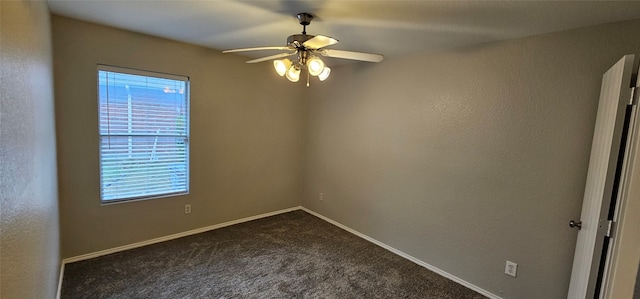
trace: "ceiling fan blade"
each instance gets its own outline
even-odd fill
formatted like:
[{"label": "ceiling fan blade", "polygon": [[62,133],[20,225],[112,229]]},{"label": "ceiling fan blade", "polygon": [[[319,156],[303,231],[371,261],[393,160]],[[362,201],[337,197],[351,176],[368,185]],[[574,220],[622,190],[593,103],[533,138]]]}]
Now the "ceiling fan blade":
[{"label": "ceiling fan blade", "polygon": [[291,53],[282,53],[264,57],[251,60],[250,60],[245,63],[256,63],[265,61],[270,60],[281,58],[293,55],[297,53],[295,52]]},{"label": "ceiling fan blade", "polygon": [[324,56],[338,58],[356,60],[372,62],[379,62],[383,60],[383,55],[358,52],[340,50],[330,49],[324,49],[319,52]]},{"label": "ceiling fan blade", "polygon": [[284,46],[268,46],[266,47],[259,47],[247,48],[231,49],[222,51],[222,53],[244,52],[251,51],[271,50],[279,50],[283,51],[288,50],[292,50],[292,48]]},{"label": "ceiling fan blade", "polygon": [[318,49],[335,44],[339,42],[338,40],[331,37],[320,35],[316,35],[316,36],[308,40],[303,43],[303,46],[309,49],[314,49],[312,50]]}]

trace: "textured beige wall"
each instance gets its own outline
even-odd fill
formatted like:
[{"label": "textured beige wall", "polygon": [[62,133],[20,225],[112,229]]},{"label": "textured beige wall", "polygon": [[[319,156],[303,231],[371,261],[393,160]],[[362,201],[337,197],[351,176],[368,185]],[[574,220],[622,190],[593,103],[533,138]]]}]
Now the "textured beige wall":
[{"label": "textured beige wall", "polygon": [[60,262],[60,238],[58,220],[58,201],[56,171],[56,145],[55,140],[53,82],[50,26],[48,9],[45,2],[1,1],[0,6],[0,161],[0,233],[0,298],[54,298],[56,294]]},{"label": "textured beige wall", "polygon": [[[217,51],[57,16],[52,16],[54,55],[62,244],[62,256],[66,258],[242,218],[299,205],[301,190],[302,138],[306,100],[298,96],[304,91],[303,84],[293,84],[279,77],[270,75],[273,70],[269,64],[244,64],[245,59],[235,55],[223,54]],[[190,195],[101,206],[99,195],[99,174],[96,65],[98,63],[185,75],[191,77]],[[185,204],[192,204],[192,214],[183,214]]]},{"label": "textured beige wall", "polygon": [[[488,291],[505,298],[565,298],[567,293],[577,231],[567,228],[568,220],[579,218],[602,74],[625,53],[640,53],[640,41],[637,37],[640,21],[631,21],[483,45],[461,50],[388,59],[377,65],[358,64],[335,67],[331,77],[309,100],[305,150],[303,205]],[[505,259],[519,263],[517,279],[504,275]],[[320,192],[324,193],[324,201],[317,200]]]}]

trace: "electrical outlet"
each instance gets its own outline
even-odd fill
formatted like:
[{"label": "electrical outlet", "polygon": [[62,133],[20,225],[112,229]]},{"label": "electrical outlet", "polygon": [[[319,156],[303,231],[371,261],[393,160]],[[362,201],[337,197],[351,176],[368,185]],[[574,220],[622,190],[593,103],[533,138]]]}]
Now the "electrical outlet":
[{"label": "electrical outlet", "polygon": [[184,213],[186,214],[190,214],[191,212],[191,206],[192,205],[188,204],[184,206]]},{"label": "electrical outlet", "polygon": [[505,274],[511,276],[516,277],[517,273],[517,266],[519,266],[515,263],[507,260],[506,262],[505,269]]},{"label": "electrical outlet", "polygon": [[318,199],[322,201],[323,199],[324,201],[323,194],[324,193],[319,193],[319,195]]}]

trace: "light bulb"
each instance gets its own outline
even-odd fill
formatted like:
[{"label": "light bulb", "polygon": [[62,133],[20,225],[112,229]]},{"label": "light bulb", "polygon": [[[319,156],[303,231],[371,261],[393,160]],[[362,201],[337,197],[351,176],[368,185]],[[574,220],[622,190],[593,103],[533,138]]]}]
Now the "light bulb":
[{"label": "light bulb", "polygon": [[322,72],[325,67],[325,65],[323,61],[317,57],[311,57],[307,62],[307,67],[310,75],[314,76],[318,76]]},{"label": "light bulb", "polygon": [[286,73],[286,77],[289,81],[294,82],[298,82],[300,78],[300,69],[298,66],[294,65],[295,66],[291,66]]},{"label": "light bulb", "polygon": [[331,70],[329,67],[324,67],[323,71],[318,75],[319,80],[322,81],[326,80],[329,77]]},{"label": "light bulb", "polygon": [[291,66],[291,61],[288,59],[284,59],[282,60],[275,60],[273,61],[274,67],[279,76],[284,76],[287,71]]}]

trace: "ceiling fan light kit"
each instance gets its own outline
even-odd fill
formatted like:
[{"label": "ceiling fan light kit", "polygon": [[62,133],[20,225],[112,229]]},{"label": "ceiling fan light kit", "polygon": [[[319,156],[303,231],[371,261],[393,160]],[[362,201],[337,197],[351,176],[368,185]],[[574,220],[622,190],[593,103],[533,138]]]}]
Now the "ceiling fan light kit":
[{"label": "ceiling fan light kit", "polygon": [[[329,77],[331,70],[319,56],[322,56],[372,62],[379,62],[383,60],[383,55],[340,50],[325,49],[325,47],[333,45],[339,42],[338,40],[327,36],[319,35],[306,35],[306,26],[310,24],[313,17],[310,13],[299,13],[297,16],[299,22],[303,27],[302,34],[295,34],[287,37],[287,47],[274,46],[247,48],[225,50],[223,53],[241,52],[267,50],[278,50],[287,52],[246,61],[249,63],[256,63],[269,60],[273,60],[273,65],[278,75],[286,77],[290,82],[298,82],[300,78],[300,74],[302,70],[306,70],[307,74],[307,86],[309,86],[309,76],[318,77],[320,81],[324,81]],[[291,59],[285,57],[296,56]]]},{"label": "ceiling fan light kit", "polygon": [[313,57],[309,59],[308,60],[306,64],[309,72],[311,76],[317,76],[324,70],[325,66],[324,62],[319,58],[317,57]]},{"label": "ceiling fan light kit", "polygon": [[289,69],[292,65],[291,61],[289,59],[285,59],[283,60],[275,60],[273,61],[274,67],[279,76],[284,76]]},{"label": "ceiling fan light kit", "polygon": [[286,77],[289,81],[294,82],[299,82],[301,70],[299,66],[295,65],[293,65],[288,69],[286,73]]},{"label": "ceiling fan light kit", "polygon": [[323,71],[318,75],[319,80],[322,81],[326,80],[329,77],[331,70],[329,67],[324,67]]}]

